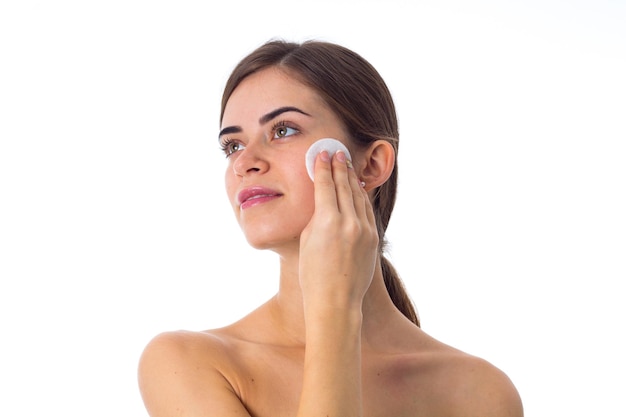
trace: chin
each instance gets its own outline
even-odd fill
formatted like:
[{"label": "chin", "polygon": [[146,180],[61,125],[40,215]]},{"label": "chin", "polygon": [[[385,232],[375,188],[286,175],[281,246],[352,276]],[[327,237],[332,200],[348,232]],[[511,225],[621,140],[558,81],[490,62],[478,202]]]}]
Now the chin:
[{"label": "chin", "polygon": [[272,217],[240,218],[239,224],[249,245],[255,249],[262,250],[272,250],[280,253],[286,249],[290,250],[294,247],[299,248],[300,235],[310,220],[310,217],[306,216],[288,218],[278,222],[281,216],[273,215]]},{"label": "chin", "polygon": [[286,238],[280,239],[268,239],[268,237],[258,236],[255,238],[249,237],[251,236],[246,236],[246,240],[251,247],[258,250],[271,250],[275,252],[282,252],[285,247],[299,246],[299,235],[297,236],[293,236],[287,240]]},{"label": "chin", "polygon": [[287,229],[277,230],[274,228],[262,228],[247,229],[243,229],[245,237],[248,243],[252,248],[260,250],[267,250],[280,251],[281,248],[294,246],[299,247],[299,240],[302,229],[294,230],[285,230]]}]

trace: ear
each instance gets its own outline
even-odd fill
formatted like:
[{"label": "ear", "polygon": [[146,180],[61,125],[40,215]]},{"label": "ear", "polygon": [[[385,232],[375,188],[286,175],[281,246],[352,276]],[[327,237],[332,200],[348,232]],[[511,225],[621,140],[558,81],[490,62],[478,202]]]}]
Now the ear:
[{"label": "ear", "polygon": [[365,184],[365,190],[369,191],[378,187],[386,182],[390,176],[395,166],[395,152],[392,144],[384,140],[377,140],[368,147],[364,153],[360,164],[359,177]]}]

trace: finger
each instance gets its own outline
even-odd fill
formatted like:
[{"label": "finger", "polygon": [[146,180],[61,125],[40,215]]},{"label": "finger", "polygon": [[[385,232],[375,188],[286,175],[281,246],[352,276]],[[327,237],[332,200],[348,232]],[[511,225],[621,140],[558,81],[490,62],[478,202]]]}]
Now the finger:
[{"label": "finger", "polygon": [[369,223],[375,226],[376,228],[376,221],[372,202],[370,199],[369,194],[365,187],[361,185],[360,180],[359,182],[359,186],[364,197],[365,208],[365,212]]},{"label": "finger", "polygon": [[337,202],[340,213],[356,215],[353,189],[350,180],[348,164],[346,156],[342,151],[338,151],[333,158],[332,165],[333,180],[334,180],[337,196]]},{"label": "finger", "polygon": [[369,202],[369,198],[362,185],[360,180],[357,176],[355,171],[352,167],[350,162],[348,165],[348,177],[353,196],[353,200],[355,211],[357,215],[360,219],[367,219],[367,205]]},{"label": "finger", "polygon": [[316,158],[314,172],[314,189],[315,211],[333,210],[337,211],[337,201],[335,185],[333,178],[331,163],[331,159],[327,151],[323,150]]}]

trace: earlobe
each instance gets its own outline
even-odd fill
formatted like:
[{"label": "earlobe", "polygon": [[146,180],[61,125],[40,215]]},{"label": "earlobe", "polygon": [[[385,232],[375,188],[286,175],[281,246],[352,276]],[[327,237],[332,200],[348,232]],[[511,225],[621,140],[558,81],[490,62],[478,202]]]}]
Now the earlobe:
[{"label": "earlobe", "polygon": [[365,183],[364,190],[369,191],[385,183],[391,175],[395,166],[396,155],[392,144],[384,140],[378,140],[370,145],[366,151],[365,156],[360,174],[360,180]]}]

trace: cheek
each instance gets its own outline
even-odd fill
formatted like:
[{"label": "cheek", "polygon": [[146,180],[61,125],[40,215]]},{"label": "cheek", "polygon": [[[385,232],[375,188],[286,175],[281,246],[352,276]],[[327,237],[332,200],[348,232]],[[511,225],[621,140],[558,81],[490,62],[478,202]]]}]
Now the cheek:
[{"label": "cheek", "polygon": [[314,205],[314,184],[308,175],[304,159],[304,153],[298,153],[296,157],[292,155],[288,158],[282,159],[280,176],[289,183],[289,192],[293,194],[294,198],[291,204],[296,204],[298,212],[306,216],[313,213]]},{"label": "cheek", "polygon": [[305,168],[303,173],[298,174],[304,179],[300,186],[301,193],[300,198],[300,205],[299,210],[305,218],[311,218],[315,209],[315,196],[314,183],[309,178]]},{"label": "cheek", "polygon": [[296,185],[300,193],[302,199],[302,203],[306,205],[307,207],[311,206],[312,207],[314,203],[314,183],[309,177],[306,168],[303,164],[296,167],[290,172],[294,179],[297,179],[297,183]]},{"label": "cheek", "polygon": [[235,194],[237,189],[237,184],[234,177],[230,171],[233,171],[230,168],[226,170],[224,178],[225,186],[226,193],[231,204],[234,208],[235,197],[236,198]]}]

